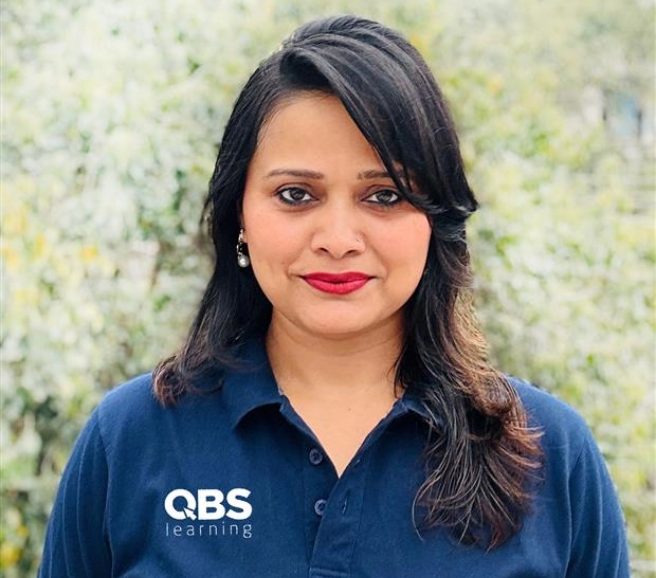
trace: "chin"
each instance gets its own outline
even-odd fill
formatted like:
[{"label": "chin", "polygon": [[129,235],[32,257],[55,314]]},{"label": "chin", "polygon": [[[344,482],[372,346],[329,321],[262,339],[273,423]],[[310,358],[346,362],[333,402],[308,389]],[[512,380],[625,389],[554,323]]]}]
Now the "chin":
[{"label": "chin", "polygon": [[324,325],[315,326],[311,325],[306,326],[307,331],[319,337],[336,338],[344,337],[345,338],[361,333],[367,329],[366,327],[350,324],[332,324],[328,326]]},{"label": "chin", "polygon": [[327,316],[319,320],[308,320],[302,324],[306,331],[318,337],[323,337],[333,339],[353,337],[368,332],[376,327],[375,323],[370,323],[363,321],[358,321],[352,318],[342,320]]}]

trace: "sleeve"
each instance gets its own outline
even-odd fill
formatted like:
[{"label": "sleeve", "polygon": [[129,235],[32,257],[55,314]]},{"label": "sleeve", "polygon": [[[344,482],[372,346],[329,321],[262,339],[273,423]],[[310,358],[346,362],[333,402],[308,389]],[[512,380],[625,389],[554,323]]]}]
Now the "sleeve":
[{"label": "sleeve", "polygon": [[572,513],[572,550],[567,572],[567,578],[630,578],[625,525],[618,498],[604,460],[587,426],[586,434],[581,452],[571,474],[569,484]]},{"label": "sleeve", "polygon": [[48,525],[43,553],[38,578],[109,578],[112,572],[110,547],[106,530],[105,517],[108,477],[108,468],[105,450],[98,422],[98,408],[92,414],[78,438],[63,474]]}]

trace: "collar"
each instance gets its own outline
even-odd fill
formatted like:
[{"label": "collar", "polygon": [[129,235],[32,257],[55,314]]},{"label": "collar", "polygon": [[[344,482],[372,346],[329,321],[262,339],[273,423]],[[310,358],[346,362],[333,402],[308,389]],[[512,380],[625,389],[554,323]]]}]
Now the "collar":
[{"label": "collar", "polygon": [[251,412],[259,408],[270,405],[281,405],[285,399],[279,390],[268,359],[263,338],[257,337],[248,340],[238,346],[237,351],[237,357],[247,365],[244,369],[228,369],[225,374],[222,392],[227,407],[231,428],[236,428],[244,417]]},{"label": "collar", "polygon": [[[222,391],[227,409],[231,427],[235,429],[246,415],[260,408],[271,405],[281,405],[287,398],[280,392],[268,358],[263,337],[256,337],[248,340],[238,346],[237,355],[240,359],[246,362],[247,366],[244,370],[226,370]],[[410,412],[429,419],[431,414],[425,407],[417,392],[408,389],[396,403],[394,411],[399,415]]]}]

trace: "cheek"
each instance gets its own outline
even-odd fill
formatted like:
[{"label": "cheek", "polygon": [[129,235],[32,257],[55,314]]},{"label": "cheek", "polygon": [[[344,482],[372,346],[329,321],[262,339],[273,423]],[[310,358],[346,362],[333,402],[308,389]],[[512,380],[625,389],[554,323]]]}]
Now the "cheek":
[{"label": "cheek", "polygon": [[381,241],[381,246],[384,254],[388,255],[390,259],[399,264],[406,270],[423,269],[426,260],[431,234],[430,226],[426,217],[418,216],[411,219],[402,227],[398,227],[392,235],[388,234]]},{"label": "cheek", "polygon": [[248,244],[251,260],[255,269],[267,274],[276,273],[285,273],[284,268],[294,261],[302,249],[301,242],[301,235],[297,234],[290,226],[288,220],[279,218],[270,212],[251,211],[246,222],[248,233]]}]

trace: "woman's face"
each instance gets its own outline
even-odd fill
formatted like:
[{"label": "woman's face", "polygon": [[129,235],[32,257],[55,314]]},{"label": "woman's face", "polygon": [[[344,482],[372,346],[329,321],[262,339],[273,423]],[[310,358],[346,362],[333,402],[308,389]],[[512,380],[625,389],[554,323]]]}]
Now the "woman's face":
[{"label": "woman's face", "polygon": [[[425,267],[431,230],[427,216],[400,198],[378,155],[356,126],[336,96],[304,94],[280,105],[263,128],[259,144],[248,170],[243,201],[242,224],[253,270],[260,287],[273,306],[272,322],[291,324],[303,332],[319,336],[342,337],[363,335],[378,330],[402,331],[402,308],[417,287]],[[352,277],[330,277],[352,272]]]}]

